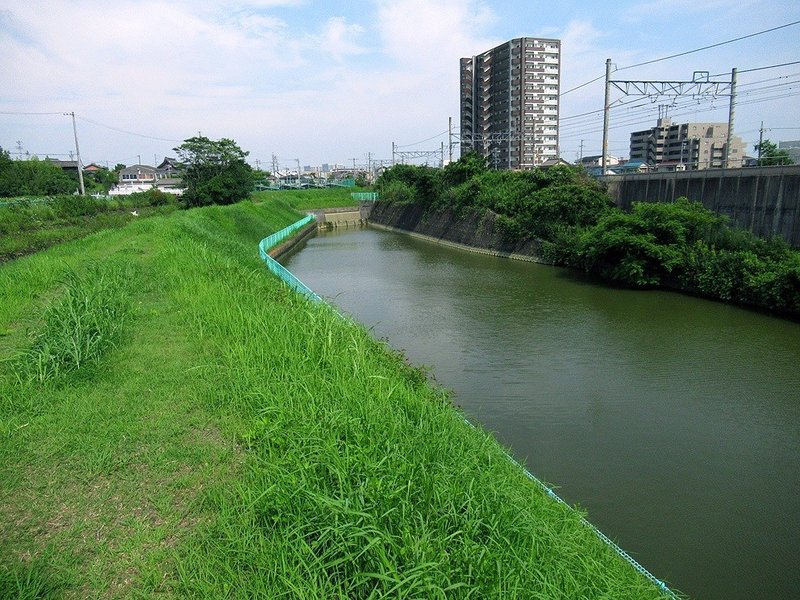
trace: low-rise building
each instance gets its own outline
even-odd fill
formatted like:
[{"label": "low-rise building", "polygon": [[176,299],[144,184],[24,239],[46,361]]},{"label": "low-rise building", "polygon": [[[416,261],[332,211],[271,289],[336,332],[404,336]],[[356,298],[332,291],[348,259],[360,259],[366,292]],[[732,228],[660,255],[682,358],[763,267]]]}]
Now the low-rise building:
[{"label": "low-rise building", "polygon": [[630,159],[642,161],[655,170],[697,170],[728,167],[742,167],[745,155],[745,143],[737,136],[733,136],[729,161],[726,166],[726,156],[728,129],[727,123],[695,123],[673,124],[671,119],[665,117],[658,120],[656,127],[632,133],[630,137]]},{"label": "low-rise building", "polygon": [[147,165],[138,164],[127,167],[120,171],[118,184],[109,191],[109,195],[127,195],[137,192],[147,191],[154,188],[162,191],[179,195],[183,192],[182,182],[177,175],[177,166],[167,161],[175,159],[165,159],[158,168]]}]

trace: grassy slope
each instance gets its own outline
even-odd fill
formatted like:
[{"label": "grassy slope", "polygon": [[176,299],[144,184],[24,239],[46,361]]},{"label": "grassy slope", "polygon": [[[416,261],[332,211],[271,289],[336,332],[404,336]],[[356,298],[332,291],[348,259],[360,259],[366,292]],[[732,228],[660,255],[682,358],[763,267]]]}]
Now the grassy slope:
[{"label": "grassy slope", "polygon": [[[137,218],[131,214],[131,209],[124,207],[95,215],[56,218],[46,207],[41,206],[22,211],[7,207],[0,207],[0,263],[45,249],[58,243],[80,238],[100,230],[123,227]],[[175,205],[158,207],[135,207],[141,218],[157,214],[166,214],[178,209]]]},{"label": "grassy slope", "polygon": [[331,188],[327,189],[289,190],[255,192],[253,198],[267,202],[277,201],[284,202],[298,210],[342,207],[359,205],[351,198],[351,193],[361,191],[361,188]]},{"label": "grassy slope", "polygon": [[[30,351],[0,366],[0,597],[274,597],[397,597],[656,598],[660,595],[579,523],[577,516],[550,501],[511,464],[491,437],[467,426],[442,394],[428,387],[423,376],[369,336],[325,307],[310,306],[269,276],[257,259],[256,242],[297,217],[290,209],[273,203],[197,210],[137,222],[121,230],[103,232],[0,267],[0,359]],[[88,328],[86,318],[64,319],[65,278],[88,300],[67,305],[74,312],[90,314],[98,343],[79,368],[55,346]],[[60,370],[41,370],[42,357],[63,356]]]}]

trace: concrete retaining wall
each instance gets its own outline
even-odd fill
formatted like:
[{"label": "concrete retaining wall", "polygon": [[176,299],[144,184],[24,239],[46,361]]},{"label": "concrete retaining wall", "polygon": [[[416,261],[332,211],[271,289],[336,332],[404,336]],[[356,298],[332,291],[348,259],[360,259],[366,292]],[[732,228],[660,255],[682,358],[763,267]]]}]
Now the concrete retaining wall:
[{"label": "concrete retaining wall", "polygon": [[489,210],[484,216],[472,210],[457,214],[450,210],[445,210],[425,215],[424,207],[417,204],[397,203],[377,201],[372,210],[370,225],[377,225],[384,228],[410,232],[416,236],[447,245],[487,254],[537,262],[541,262],[540,258],[539,243],[535,240],[526,240],[515,244],[505,241],[496,226],[497,215]]},{"label": "concrete retaining wall", "polygon": [[608,176],[601,178],[607,185],[610,194],[621,208],[628,210],[633,202],[671,202],[682,196],[701,203],[706,207],[730,218],[732,224],[750,231],[760,237],[781,236],[793,247],[800,247],[800,164],[783,167],[766,167],[735,169],[721,169],[668,173],[638,174]]}]

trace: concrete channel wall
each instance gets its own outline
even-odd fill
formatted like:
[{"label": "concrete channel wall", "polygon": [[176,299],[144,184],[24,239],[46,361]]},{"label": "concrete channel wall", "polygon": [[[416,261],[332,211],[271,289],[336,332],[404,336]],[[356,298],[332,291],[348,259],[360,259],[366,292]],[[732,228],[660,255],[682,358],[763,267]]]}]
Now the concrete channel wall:
[{"label": "concrete channel wall", "polygon": [[319,228],[323,228],[356,227],[366,225],[369,219],[372,208],[372,202],[362,202],[358,206],[334,208],[315,209],[307,212],[314,214]]},{"label": "concrete channel wall", "polygon": [[628,210],[633,202],[672,202],[682,196],[701,203],[708,208],[729,217],[732,224],[750,231],[760,237],[782,236],[792,247],[800,248],[800,164],[791,166],[704,170],[669,173],[635,174],[607,176],[601,178],[607,185],[610,194],[623,209]]}]

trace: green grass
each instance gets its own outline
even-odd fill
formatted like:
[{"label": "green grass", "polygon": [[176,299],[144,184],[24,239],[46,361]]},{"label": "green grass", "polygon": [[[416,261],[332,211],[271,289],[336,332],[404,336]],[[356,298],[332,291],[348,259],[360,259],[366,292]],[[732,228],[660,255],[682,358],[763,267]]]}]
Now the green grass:
[{"label": "green grass", "polygon": [[[178,209],[175,203],[159,206],[143,205],[129,199],[115,200],[96,200],[87,197],[62,196],[52,199],[42,198],[43,203],[33,203],[25,199],[18,199],[0,207],[0,263],[45,249],[59,243],[80,238],[100,230],[123,227],[131,221],[159,214],[167,214]],[[135,209],[139,216],[131,214]]]},{"label": "green grass", "polygon": [[254,192],[251,197],[257,201],[272,202],[284,202],[297,210],[357,206],[359,202],[352,200],[351,193],[362,191],[362,188],[331,188],[327,189],[287,190]]},{"label": "green grass", "polygon": [[[97,234],[0,266],[0,544],[0,597],[396,598],[659,598],[661,594],[580,523],[579,514],[552,501],[509,461],[492,436],[467,426],[444,392],[431,388],[419,369],[326,306],[309,304],[268,274],[256,254],[259,239],[299,218],[285,203],[263,203],[182,211]],[[31,359],[58,356],[45,376],[22,377]],[[75,360],[72,347],[85,348]]]}]

